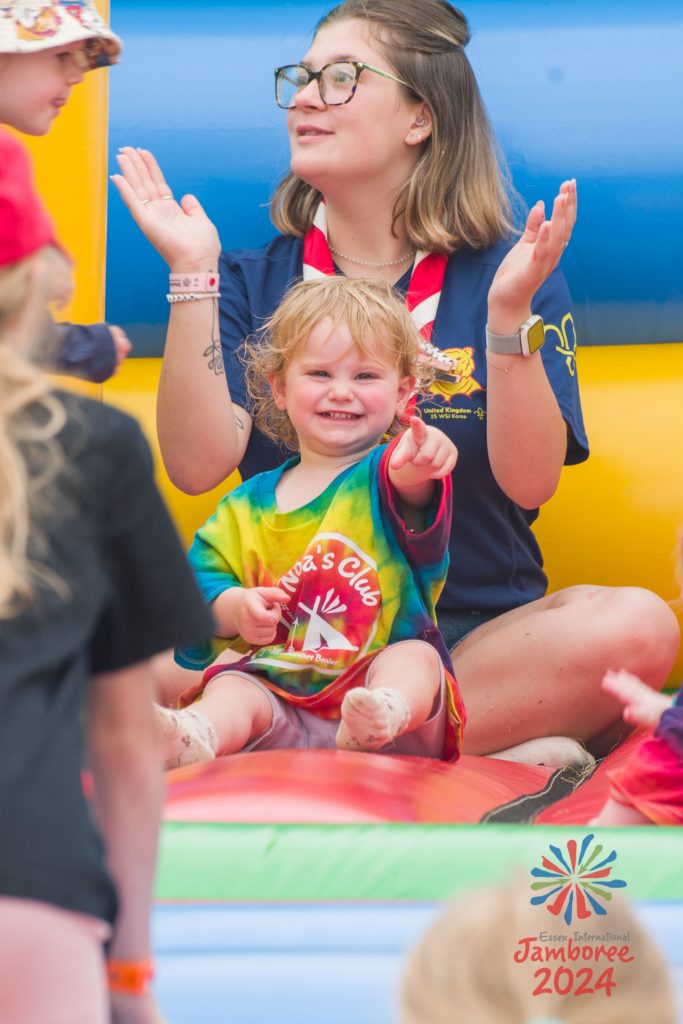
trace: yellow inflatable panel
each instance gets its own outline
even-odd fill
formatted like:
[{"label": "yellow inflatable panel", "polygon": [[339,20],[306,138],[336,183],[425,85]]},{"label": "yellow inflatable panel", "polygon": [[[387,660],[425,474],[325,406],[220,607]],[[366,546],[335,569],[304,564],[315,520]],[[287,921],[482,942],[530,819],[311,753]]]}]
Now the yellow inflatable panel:
[{"label": "yellow inflatable panel", "polygon": [[[678,594],[674,578],[677,545],[683,518],[683,344],[586,348],[580,352],[579,372],[591,457],[586,464],[565,468],[558,492],[540,514],[536,529],[543,550],[552,591],[577,583],[644,586],[671,600]],[[169,482],[159,458],[155,427],[155,399],[161,360],[129,359],[115,379],[104,384],[104,399],[138,417],[155,453],[159,482],[185,543],[189,545],[194,531],[213,511],[220,496],[239,481],[237,473],[215,491],[197,497],[184,495]],[[680,655],[671,680],[680,681],[683,676],[683,659]]]},{"label": "yellow inflatable panel", "polygon": [[158,484],[166,500],[185,545],[189,547],[195,531],[213,512],[220,498],[240,482],[239,473],[234,474],[225,483],[214,490],[198,496],[189,496],[178,490],[169,480],[162,463],[156,436],[156,396],[161,366],[161,359],[136,358],[127,360],[115,377],[103,385],[104,399],[136,417],[142,426],[154,453]]},{"label": "yellow inflatable panel", "polygon": [[[76,285],[75,296],[70,305],[60,312],[58,318],[79,323],[100,322],[104,315],[107,174],[108,93],[108,69],[100,69],[86,74],[82,82],[74,88],[67,104],[61,111],[47,136],[37,138],[21,137],[32,152],[38,189],[57,225],[60,240],[76,262]],[[107,20],[110,8],[107,0],[97,0],[96,7]]]}]

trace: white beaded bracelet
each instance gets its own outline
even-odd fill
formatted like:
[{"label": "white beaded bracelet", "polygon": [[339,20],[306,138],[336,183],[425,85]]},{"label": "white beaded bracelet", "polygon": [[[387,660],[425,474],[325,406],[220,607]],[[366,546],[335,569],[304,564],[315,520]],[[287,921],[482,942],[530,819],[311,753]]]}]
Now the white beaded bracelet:
[{"label": "white beaded bracelet", "polygon": [[187,302],[204,299],[215,299],[220,298],[220,293],[214,291],[212,292],[208,292],[172,293],[168,293],[166,297],[169,303]]}]

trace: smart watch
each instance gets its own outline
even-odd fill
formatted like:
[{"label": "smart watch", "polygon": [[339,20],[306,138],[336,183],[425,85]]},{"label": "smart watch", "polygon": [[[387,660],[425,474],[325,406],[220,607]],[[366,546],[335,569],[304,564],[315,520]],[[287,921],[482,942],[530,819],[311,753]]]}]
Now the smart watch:
[{"label": "smart watch", "polygon": [[522,324],[517,334],[509,335],[499,335],[491,333],[486,326],[486,342],[487,350],[499,354],[515,354],[529,357],[539,350],[544,345],[545,335],[543,320],[539,315],[532,315],[526,322]]}]

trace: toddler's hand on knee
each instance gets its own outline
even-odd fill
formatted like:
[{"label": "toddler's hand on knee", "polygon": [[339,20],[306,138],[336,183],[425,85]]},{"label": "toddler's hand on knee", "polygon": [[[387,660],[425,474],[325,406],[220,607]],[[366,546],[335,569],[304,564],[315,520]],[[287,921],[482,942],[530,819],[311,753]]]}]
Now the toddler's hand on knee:
[{"label": "toddler's hand on knee", "polygon": [[277,628],[280,618],[282,605],[287,603],[290,595],[280,588],[275,587],[244,588],[237,618],[240,634],[248,643],[260,646],[268,645],[275,637]]}]

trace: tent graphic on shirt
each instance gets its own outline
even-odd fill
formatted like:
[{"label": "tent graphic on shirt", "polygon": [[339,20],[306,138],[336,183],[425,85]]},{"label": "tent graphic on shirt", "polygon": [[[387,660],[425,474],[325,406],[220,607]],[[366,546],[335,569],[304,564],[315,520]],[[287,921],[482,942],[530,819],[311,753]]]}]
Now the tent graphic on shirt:
[{"label": "tent graphic on shirt", "polygon": [[253,653],[252,661],[255,666],[299,673],[298,687],[301,691],[326,677],[335,677],[370,650],[377,630],[382,604],[378,568],[374,558],[351,539],[340,533],[326,532],[314,535],[297,561],[278,578],[277,585],[291,595],[290,601],[283,606],[276,642]]},{"label": "tent graphic on shirt", "polygon": [[358,647],[350,643],[348,639],[323,617],[324,614],[339,615],[347,610],[346,604],[342,603],[334,593],[334,589],[329,589],[326,594],[320,610],[321,596],[317,595],[312,608],[307,607],[303,602],[299,603],[297,611],[301,610],[310,616],[302,646],[302,650],[307,651],[319,650],[323,647],[339,650],[356,651]]}]

